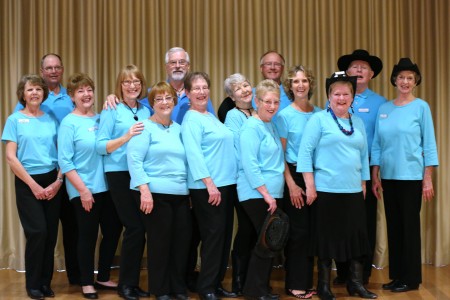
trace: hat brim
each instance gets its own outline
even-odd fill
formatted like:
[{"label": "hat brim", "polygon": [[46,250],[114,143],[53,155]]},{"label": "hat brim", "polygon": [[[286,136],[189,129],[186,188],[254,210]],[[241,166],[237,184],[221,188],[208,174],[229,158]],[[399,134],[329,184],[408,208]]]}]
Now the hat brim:
[{"label": "hat brim", "polygon": [[345,55],[340,57],[338,60],[337,64],[340,71],[347,71],[348,68],[353,61],[358,60],[366,61],[370,66],[374,74],[371,78],[375,78],[381,71],[383,67],[383,65],[381,59],[375,56],[369,55],[348,54],[350,55]]},{"label": "hat brim", "polygon": [[347,76],[343,77],[331,77],[326,79],[326,91],[327,99],[329,96],[329,89],[331,85],[332,84],[336,82],[349,82],[352,84],[353,90],[353,97],[355,96],[356,92],[357,80],[357,76]]},{"label": "hat brim", "polygon": [[394,66],[392,71],[390,81],[391,79],[391,83],[394,87],[396,86],[395,81],[395,79],[398,73],[402,71],[412,71],[419,75],[419,79],[417,83],[416,81],[416,86],[418,86],[421,82],[421,74],[417,64],[415,64],[411,66],[399,66],[398,64],[394,65]]}]

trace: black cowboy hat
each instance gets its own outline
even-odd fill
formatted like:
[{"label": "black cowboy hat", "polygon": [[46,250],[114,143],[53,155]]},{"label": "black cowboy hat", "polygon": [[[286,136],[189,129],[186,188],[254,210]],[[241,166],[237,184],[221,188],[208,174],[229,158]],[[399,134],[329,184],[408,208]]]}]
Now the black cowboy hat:
[{"label": "black cowboy hat", "polygon": [[326,93],[328,98],[329,96],[329,89],[331,84],[335,82],[343,81],[345,82],[346,81],[351,83],[353,87],[353,98],[356,92],[357,76],[350,76],[346,75],[345,71],[338,71],[340,72],[335,72],[330,76],[331,77],[326,79]]},{"label": "black cowboy hat", "polygon": [[417,64],[415,64],[410,60],[411,59],[407,57],[405,58],[400,58],[398,64],[394,65],[391,75],[390,81],[393,86],[396,86],[395,81],[396,77],[399,72],[404,71],[406,70],[415,72],[418,76],[418,81],[417,79],[416,86],[418,86],[421,82],[421,74]]},{"label": "black cowboy hat", "polygon": [[381,59],[376,56],[370,55],[368,51],[361,49],[356,49],[358,50],[354,50],[352,54],[345,55],[341,56],[338,60],[337,65],[340,71],[346,71],[350,65],[353,61],[358,60],[366,61],[370,66],[374,74],[372,78],[375,78],[381,71],[383,67],[383,65]]},{"label": "black cowboy hat", "polygon": [[271,215],[270,211],[267,215],[263,225],[261,229],[255,249],[255,254],[263,258],[271,258],[275,257],[282,251],[286,244],[289,236],[289,219],[286,213],[284,213],[281,209],[277,208]]}]

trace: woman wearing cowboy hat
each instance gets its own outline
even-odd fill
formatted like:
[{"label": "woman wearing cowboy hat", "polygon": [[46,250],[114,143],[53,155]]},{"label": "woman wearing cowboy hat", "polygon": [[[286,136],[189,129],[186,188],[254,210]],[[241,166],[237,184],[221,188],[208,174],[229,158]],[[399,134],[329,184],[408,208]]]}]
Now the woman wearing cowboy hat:
[{"label": "woman wearing cowboy hat", "polygon": [[392,70],[391,83],[397,90],[397,97],[380,107],[378,114],[374,139],[372,147],[371,158],[373,184],[372,189],[377,198],[381,197],[379,192],[383,191],[388,236],[389,254],[389,275],[392,281],[383,285],[383,289],[399,292],[417,289],[421,281],[421,256],[420,215],[422,196],[425,201],[429,201],[435,196],[431,177],[433,169],[438,166],[438,157],[432,117],[428,104],[423,100],[414,96],[413,91],[421,82],[421,76],[418,66],[408,58],[401,58]]}]

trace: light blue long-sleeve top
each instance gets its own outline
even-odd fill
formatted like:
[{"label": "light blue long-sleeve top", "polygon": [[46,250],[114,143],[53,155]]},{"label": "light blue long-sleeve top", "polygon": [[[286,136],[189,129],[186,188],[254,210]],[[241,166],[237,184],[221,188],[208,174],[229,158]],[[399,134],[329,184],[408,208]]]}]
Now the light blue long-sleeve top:
[{"label": "light blue long-sleeve top", "polygon": [[47,173],[57,168],[58,161],[57,154],[57,133],[58,123],[53,117],[46,113],[38,117],[31,117],[24,114],[20,110],[10,115],[7,119],[2,135],[2,142],[12,141],[17,144],[17,157],[29,175],[43,174]]},{"label": "light blue long-sleeve top", "polygon": [[[178,123],[178,124],[182,124],[183,119],[186,113],[189,109],[190,107],[190,103],[188,98],[185,93],[184,91],[182,94],[178,96],[178,100],[177,105],[174,106],[171,116],[171,119]],[[207,111],[214,115],[215,115],[215,113],[214,108],[212,104],[211,99],[208,99],[207,107]],[[143,105],[150,109],[152,116],[153,114],[153,110],[150,105],[147,97],[139,101],[143,104]],[[150,88],[149,91],[151,90]]]},{"label": "light blue long-sleeve top", "polygon": [[[288,106],[292,103],[288,96],[287,95],[282,84],[279,85],[280,95],[280,104],[278,108],[277,114],[272,118],[272,122],[276,122],[278,115],[284,108]],[[257,109],[255,101],[256,97],[256,88],[252,88],[254,89],[252,91],[254,96],[252,100],[252,105],[255,110]]]},{"label": "light blue long-sleeve top", "polygon": [[[335,193],[355,193],[363,191],[361,185],[363,180],[369,180],[370,176],[367,144],[367,140],[363,121],[358,116],[352,116],[354,131],[352,135],[348,136],[343,133],[338,127],[330,112],[323,110],[313,115],[306,125],[303,135],[299,150],[297,162],[297,172],[313,172],[317,191]],[[337,118],[343,128],[350,131],[350,126],[349,119]]]},{"label": "light blue long-sleeve top", "polygon": [[321,109],[315,105],[312,112],[301,112],[296,109],[291,105],[289,105],[279,113],[275,123],[279,136],[287,140],[285,154],[285,158],[288,163],[297,163],[298,153],[299,148],[305,125],[312,115],[317,112],[321,111]]},{"label": "light blue long-sleeve top", "polygon": [[103,110],[100,117],[100,122],[99,129],[97,134],[96,149],[99,154],[104,155],[104,168],[105,172],[124,171],[128,171],[126,152],[127,143],[126,143],[111,153],[107,152],[106,146],[108,142],[124,135],[130,128],[134,124],[139,121],[142,121],[150,117],[150,112],[147,107],[140,105],[137,110],[138,121],[134,120],[134,115],[130,109],[122,103],[119,103],[115,109],[111,109]]},{"label": "light blue long-sleeve top", "polygon": [[265,185],[271,196],[275,198],[283,198],[284,178],[283,173],[285,167],[283,149],[279,136],[273,123],[271,122],[264,122],[254,117],[250,117],[241,128],[239,140],[240,158],[237,185],[237,189],[239,201],[245,201],[251,199],[263,198],[256,188]]},{"label": "light blue long-sleeve top", "polygon": [[232,132],[213,115],[209,112],[205,114],[190,109],[185,116],[181,127],[182,139],[186,152],[188,163],[188,185],[189,189],[205,189],[206,187],[202,180],[204,178],[211,177],[215,185],[218,187],[230,185],[236,183],[237,171],[237,166],[234,154],[233,136]]},{"label": "light blue long-sleeve top", "polygon": [[243,124],[247,121],[248,117],[241,111],[236,108],[233,108],[227,113],[224,125],[233,133],[234,139],[234,146],[235,150],[236,162],[238,163],[240,159],[240,152],[238,148],[239,146],[239,138],[240,130]]},{"label": "light blue long-sleeve top", "polygon": [[[52,116],[60,123],[64,117],[73,111],[74,105],[70,97],[67,93],[67,89],[60,85],[60,91],[57,96],[51,90],[48,96],[45,101],[42,102],[41,107],[42,110]],[[18,102],[13,112],[15,112],[24,108],[22,104]]]},{"label": "light blue long-sleeve top", "polygon": [[371,165],[376,165],[380,166],[380,174],[382,179],[407,180],[423,180],[424,167],[429,166],[438,166],[438,156],[434,130],[432,117],[430,109],[427,103],[419,98],[403,106],[396,106],[391,100],[380,107],[378,114],[374,139],[372,147]]},{"label": "light blue long-sleeve top", "polygon": [[[62,173],[66,173],[72,170],[76,171],[88,189],[93,194],[104,192],[108,190],[106,179],[103,167],[103,157],[96,152],[95,148],[96,138],[96,134],[98,130],[99,122],[99,115],[89,117],[77,115],[70,113],[62,121],[59,128],[58,137],[58,160]],[[79,192],[72,184],[70,180],[66,180],[66,188],[70,199],[81,196]]]},{"label": "light blue long-sleeve top", "polygon": [[127,157],[130,175],[131,177],[130,188],[137,190],[140,185],[147,184],[152,193],[157,193],[179,195],[188,195],[187,178],[187,162],[186,153],[181,138],[181,126],[174,122],[167,128],[150,120],[143,120],[145,128],[142,133],[131,138],[127,147]]}]

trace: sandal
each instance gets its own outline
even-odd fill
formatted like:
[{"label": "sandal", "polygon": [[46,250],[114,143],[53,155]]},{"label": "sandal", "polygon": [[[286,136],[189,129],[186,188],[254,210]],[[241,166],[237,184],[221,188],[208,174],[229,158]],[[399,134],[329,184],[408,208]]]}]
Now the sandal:
[{"label": "sandal", "polygon": [[312,295],[317,295],[317,290],[313,288],[312,289],[308,289],[307,288],[306,293],[308,293]]},{"label": "sandal", "polygon": [[299,299],[310,299],[312,298],[312,294],[308,291],[306,291],[303,293],[294,294],[292,289],[287,289],[286,291],[287,295],[289,295]]}]

